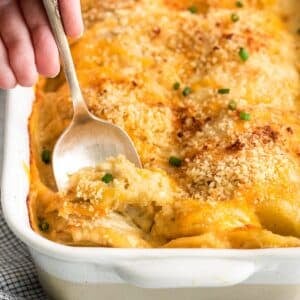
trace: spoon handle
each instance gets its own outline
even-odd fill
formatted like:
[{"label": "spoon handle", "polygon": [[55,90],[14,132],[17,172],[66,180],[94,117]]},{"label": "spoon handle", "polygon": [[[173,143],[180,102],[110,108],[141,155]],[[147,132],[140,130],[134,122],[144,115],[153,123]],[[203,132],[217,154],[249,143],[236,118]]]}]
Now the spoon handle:
[{"label": "spoon handle", "polygon": [[64,30],[57,0],[43,0],[43,3],[48,16],[49,21],[60,53],[62,63],[66,78],[70,88],[74,111],[74,118],[79,116],[83,117],[89,115],[89,113],[81,92],[73,61],[68,41]]}]

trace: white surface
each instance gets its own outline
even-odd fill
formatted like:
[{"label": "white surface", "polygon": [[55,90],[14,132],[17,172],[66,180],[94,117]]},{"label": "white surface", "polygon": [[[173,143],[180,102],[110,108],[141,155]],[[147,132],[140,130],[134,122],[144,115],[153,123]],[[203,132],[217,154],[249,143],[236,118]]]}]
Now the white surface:
[{"label": "white surface", "polygon": [[31,109],[32,90],[18,88],[10,94],[6,115],[6,136],[4,169],[2,185],[2,203],[5,216],[9,225],[16,235],[28,245],[35,261],[39,268],[52,277],[63,280],[72,284],[80,284],[86,287],[107,283],[128,283],[138,286],[155,288],[164,287],[199,287],[228,286],[239,283],[254,284],[300,284],[300,249],[242,250],[177,249],[123,249],[72,247],[57,244],[43,238],[32,231],[29,224],[26,202],[26,198],[28,190],[28,181],[23,165],[28,163],[29,158],[27,128],[27,119]]}]

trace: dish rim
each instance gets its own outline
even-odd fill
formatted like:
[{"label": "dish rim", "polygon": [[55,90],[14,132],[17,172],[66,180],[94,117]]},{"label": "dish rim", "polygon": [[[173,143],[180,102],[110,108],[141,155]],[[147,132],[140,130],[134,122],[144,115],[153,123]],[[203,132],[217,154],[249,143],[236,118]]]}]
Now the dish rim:
[{"label": "dish rim", "polygon": [[[299,259],[300,255],[300,248],[280,248],[258,249],[233,249],[189,248],[179,248],[175,249],[157,248],[144,249],[136,248],[118,248],[96,247],[77,247],[60,244],[47,239],[34,232],[29,223],[28,209],[26,204],[27,219],[26,224],[17,220],[14,210],[15,206],[9,197],[11,188],[10,177],[10,162],[13,158],[15,154],[11,149],[12,142],[10,140],[10,135],[14,125],[13,120],[13,113],[15,109],[15,103],[14,99],[25,93],[24,88],[18,87],[7,93],[5,107],[5,112],[3,162],[1,189],[1,201],[4,218],[15,235],[28,246],[43,254],[61,259],[77,261],[94,262],[110,258],[143,259],[152,258],[176,258],[180,257],[189,258],[230,258],[242,260],[257,258],[270,258]],[[28,109],[31,113],[32,105],[34,100],[32,96],[28,101],[29,107]],[[32,89],[27,89],[32,94]],[[23,98],[16,101],[23,101]]]}]

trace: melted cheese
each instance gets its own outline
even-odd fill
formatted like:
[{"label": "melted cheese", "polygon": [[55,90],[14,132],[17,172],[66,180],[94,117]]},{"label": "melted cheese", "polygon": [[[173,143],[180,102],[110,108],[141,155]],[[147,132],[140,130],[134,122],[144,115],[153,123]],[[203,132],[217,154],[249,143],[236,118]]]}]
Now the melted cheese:
[{"label": "melted cheese", "polygon": [[[300,90],[299,65],[299,37],[298,31],[300,3],[296,0],[245,0],[243,8],[238,8],[232,0],[158,0],[120,1],[112,0],[94,1],[83,1],[84,16],[87,30],[81,40],[72,43],[72,51],[84,96],[91,112],[124,128],[130,135],[141,157],[144,169],[137,169],[123,157],[112,158],[96,167],[84,169],[71,176],[69,188],[61,194],[56,192],[51,164],[46,164],[40,159],[43,149],[52,150],[56,140],[72,119],[72,109],[68,88],[62,75],[53,80],[40,80],[30,122],[31,152],[31,185],[29,201],[30,216],[33,228],[48,238],[58,242],[73,245],[97,245],[117,247],[193,247],[238,248],[288,247],[300,245],[300,155],[299,94]],[[169,165],[170,156],[180,157],[182,164],[179,168]],[[113,174],[113,181],[107,184],[100,180],[106,172]],[[245,49],[250,56],[247,60],[241,59],[240,50]],[[241,118],[242,113],[250,113],[250,120],[246,121]],[[232,21],[232,14],[238,14],[238,22]],[[228,108],[232,100],[237,109]],[[191,6],[198,12],[192,14]],[[180,88],[173,88],[176,82]]]}]

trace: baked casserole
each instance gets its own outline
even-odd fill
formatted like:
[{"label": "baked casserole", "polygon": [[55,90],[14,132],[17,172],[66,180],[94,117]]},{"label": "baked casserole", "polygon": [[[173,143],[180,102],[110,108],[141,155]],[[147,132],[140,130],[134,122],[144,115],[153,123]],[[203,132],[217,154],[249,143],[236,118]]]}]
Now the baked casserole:
[{"label": "baked casserole", "polygon": [[121,0],[82,1],[86,30],[81,40],[72,42],[72,51],[84,96],[91,112],[124,128],[133,140],[143,162],[143,169],[138,169],[123,156],[112,157],[95,167],[88,167],[70,175],[68,189],[57,193],[51,165],[51,153],[55,143],[72,118],[72,107],[67,85],[62,75],[50,80],[41,79],[36,88],[36,98],[29,124],[31,149],[29,212],[33,229],[50,240],[69,245],[123,247],[268,248],[300,246],[300,128],[299,111],[300,81],[299,72],[300,20],[300,2],[296,0]]}]

